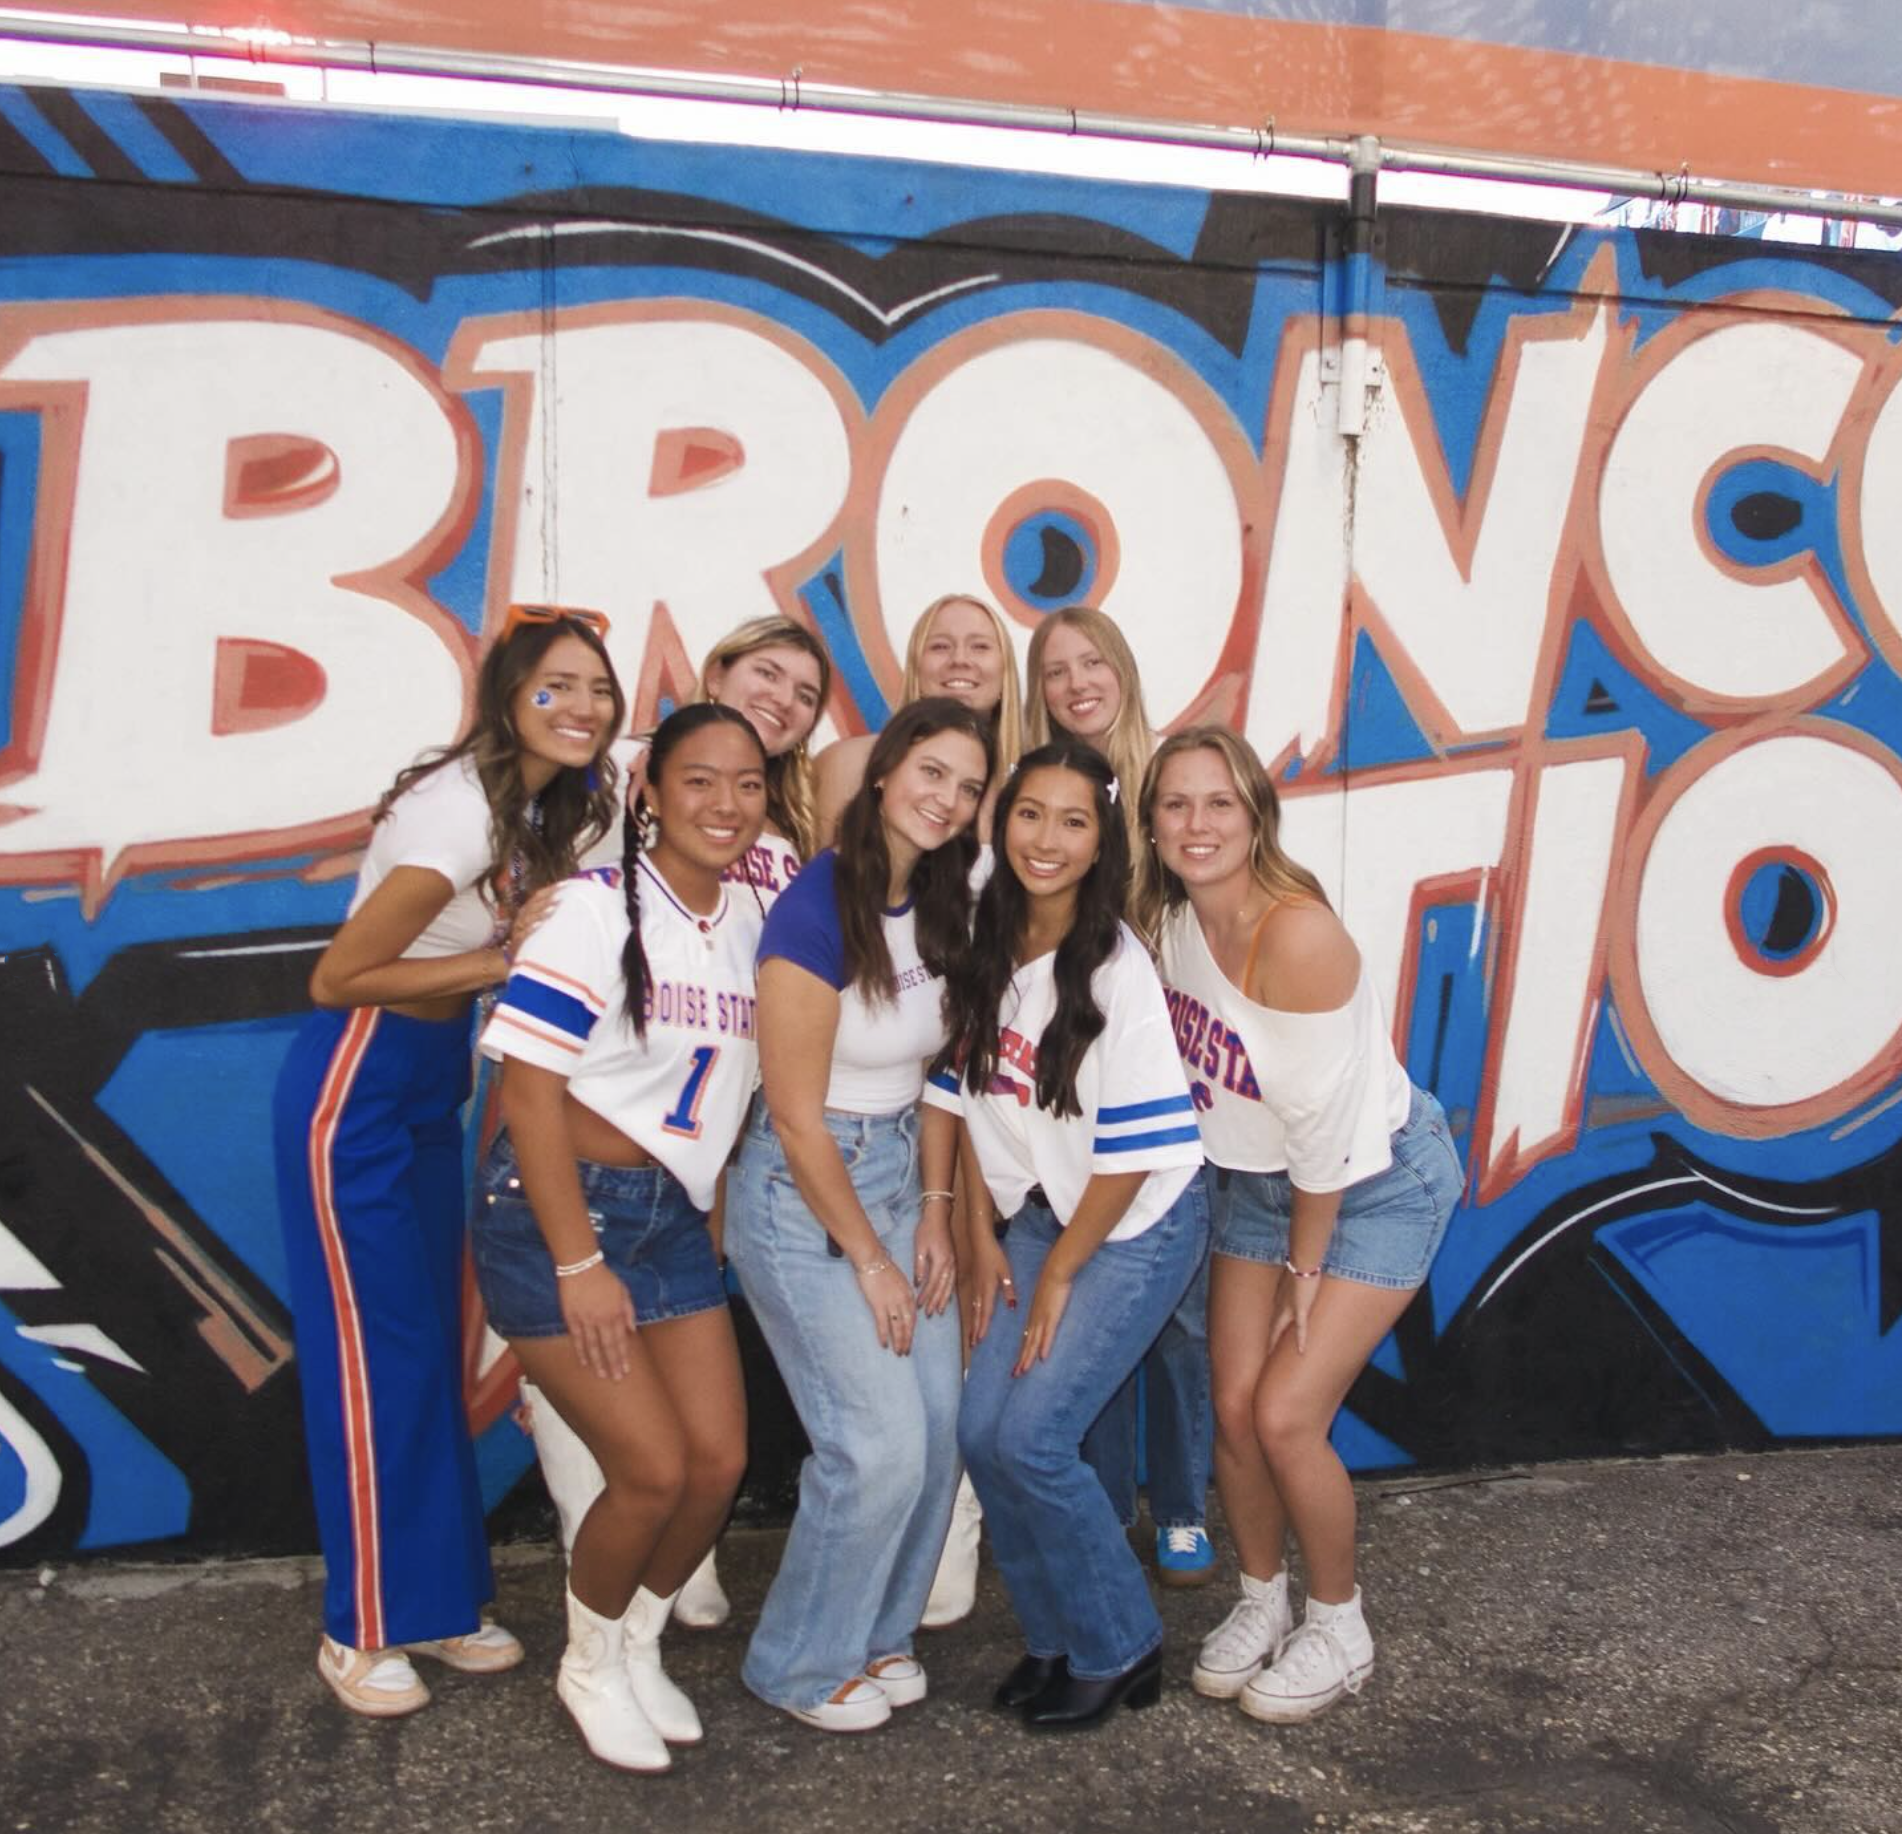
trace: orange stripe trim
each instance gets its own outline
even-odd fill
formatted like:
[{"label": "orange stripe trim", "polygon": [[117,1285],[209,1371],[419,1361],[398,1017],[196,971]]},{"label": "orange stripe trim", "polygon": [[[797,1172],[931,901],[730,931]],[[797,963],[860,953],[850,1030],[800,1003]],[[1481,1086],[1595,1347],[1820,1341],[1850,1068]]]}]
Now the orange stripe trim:
[{"label": "orange stripe trim", "polygon": [[514,964],[514,971],[529,973],[543,980],[559,983],[577,990],[598,1013],[604,1009],[607,1001],[584,982],[537,961],[524,958]]},{"label": "orange stripe trim", "polygon": [[536,1024],[505,1008],[497,1007],[493,1022],[509,1024],[538,1041],[557,1046],[578,1056],[582,1053],[583,1046],[560,1034],[539,1028]]},{"label": "orange stripe trim", "polygon": [[378,1495],[369,1375],[362,1324],[336,1206],[331,1159],[341,1118],[380,1015],[376,1008],[357,1008],[350,1016],[322,1085],[312,1123],[309,1152],[313,1202],[338,1324],[339,1371],[353,1546],[358,1649],[381,1649],[385,1643],[381,1582]]}]

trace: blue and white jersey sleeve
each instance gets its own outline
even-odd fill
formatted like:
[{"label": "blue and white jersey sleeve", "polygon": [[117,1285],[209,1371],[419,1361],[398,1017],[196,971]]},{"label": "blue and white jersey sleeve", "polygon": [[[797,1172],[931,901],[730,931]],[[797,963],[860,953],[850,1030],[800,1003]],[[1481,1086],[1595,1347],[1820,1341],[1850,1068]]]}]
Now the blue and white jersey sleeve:
[{"label": "blue and white jersey sleeve", "polygon": [[570,1078],[576,1071],[596,1025],[621,987],[618,941],[626,935],[624,922],[618,939],[603,918],[600,887],[579,877],[561,885],[548,918],[533,932],[515,964],[480,1040],[481,1051],[492,1058],[516,1058]]},{"label": "blue and white jersey sleeve", "polygon": [[925,1104],[961,1116],[964,1112],[962,1086],[955,1072],[950,1069],[932,1069],[928,1075],[922,1097]]},{"label": "blue and white jersey sleeve", "polygon": [[1091,1150],[1091,1170],[1103,1174],[1199,1165],[1203,1158],[1199,1125],[1179,1055],[1164,991],[1149,958],[1131,933],[1125,929],[1118,952],[1096,975],[1096,989],[1107,1023],[1091,1053],[1097,1057],[1096,1099]]}]

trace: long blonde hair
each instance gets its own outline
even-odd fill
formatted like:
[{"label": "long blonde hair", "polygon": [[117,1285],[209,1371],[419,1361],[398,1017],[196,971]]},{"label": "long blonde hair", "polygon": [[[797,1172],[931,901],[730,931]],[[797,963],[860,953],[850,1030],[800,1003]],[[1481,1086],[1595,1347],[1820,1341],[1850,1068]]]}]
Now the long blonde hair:
[{"label": "long blonde hair", "polygon": [[[831,691],[832,669],[828,652],[815,635],[792,619],[765,615],[745,622],[721,639],[706,655],[687,705],[713,701],[711,675],[752,653],[774,647],[791,647],[814,658],[819,666],[819,711],[822,716]],[[817,824],[814,776],[807,734],[791,749],[767,760],[767,817],[791,842],[803,862],[817,850]]]},{"label": "long blonde hair", "polygon": [[1032,750],[1067,732],[1051,718],[1043,685],[1043,654],[1052,628],[1068,627],[1086,638],[1110,663],[1119,681],[1120,705],[1110,730],[1100,741],[1090,741],[1107,758],[1119,781],[1119,801],[1134,853],[1140,840],[1135,806],[1155,740],[1143,701],[1135,658],[1117,623],[1105,613],[1092,607],[1072,606],[1048,614],[1033,631],[1026,660],[1025,743]]},{"label": "long blonde hair", "polygon": [[1182,880],[1162,864],[1154,840],[1154,810],[1162,771],[1172,758],[1194,750],[1212,750],[1224,759],[1241,803],[1252,821],[1255,836],[1249,859],[1250,876],[1273,900],[1310,899],[1328,907],[1329,901],[1316,875],[1288,857],[1279,844],[1280,804],[1274,783],[1250,743],[1225,727],[1204,723],[1172,735],[1157,747],[1144,776],[1137,804],[1141,843],[1138,848],[1131,916],[1132,925],[1153,945],[1159,944],[1163,922],[1188,896]]},{"label": "long blonde hair", "polygon": [[920,660],[932,626],[939,612],[955,603],[969,605],[981,611],[990,622],[999,648],[1001,686],[999,703],[991,717],[995,759],[991,781],[1000,782],[1009,775],[1024,748],[1024,712],[1012,641],[999,613],[985,601],[967,592],[952,592],[935,599],[914,623],[908,641],[900,700],[901,705],[922,697],[925,692],[920,680]]}]

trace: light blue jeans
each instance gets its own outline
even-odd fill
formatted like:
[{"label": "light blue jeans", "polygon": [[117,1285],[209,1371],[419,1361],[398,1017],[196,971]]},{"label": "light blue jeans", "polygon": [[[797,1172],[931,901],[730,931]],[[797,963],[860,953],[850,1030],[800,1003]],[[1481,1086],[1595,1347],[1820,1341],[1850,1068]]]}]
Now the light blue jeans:
[{"label": "light blue jeans", "polygon": [[[830,1250],[828,1235],[802,1199],[762,1101],[756,1103],[728,1189],[725,1240],[728,1254],[813,1446],[802,1468],[797,1515],[741,1669],[745,1684],[777,1707],[811,1709],[884,1654],[908,1653],[941,1555],[958,1481],[956,1426],[962,1381],[957,1307],[932,1318],[920,1312],[909,1357],[882,1348],[851,1262]],[[885,1254],[909,1277],[920,1207],[917,1112],[882,1117],[827,1112],[826,1121]]]},{"label": "light blue jeans", "polygon": [[[1209,1219],[1205,1180],[1198,1174],[1159,1221],[1133,1240],[1100,1244],[1074,1283],[1050,1356],[1019,1377],[1011,1372],[1020,1352],[1024,1311],[1000,1313],[973,1354],[959,1417],[959,1441],[991,1535],[993,1550],[1031,1655],[1066,1658],[1072,1675],[1094,1680],[1122,1673],[1160,1644],[1164,1630],[1144,1575],[1103,1486],[1080,1456],[1083,1436],[1153,1342],[1207,1254]],[[1049,1208],[1028,1203],[1012,1220],[1004,1245],[1021,1302],[1026,1307],[1061,1228]]]},{"label": "light blue jeans", "polygon": [[[1139,1365],[1146,1415],[1144,1472],[1153,1522],[1159,1530],[1203,1525],[1212,1464],[1213,1422],[1207,1318],[1210,1264],[1205,1254],[1183,1296]],[[1124,1528],[1135,1525],[1138,1512],[1138,1375],[1134,1371],[1084,1438],[1084,1455],[1102,1483]]]}]

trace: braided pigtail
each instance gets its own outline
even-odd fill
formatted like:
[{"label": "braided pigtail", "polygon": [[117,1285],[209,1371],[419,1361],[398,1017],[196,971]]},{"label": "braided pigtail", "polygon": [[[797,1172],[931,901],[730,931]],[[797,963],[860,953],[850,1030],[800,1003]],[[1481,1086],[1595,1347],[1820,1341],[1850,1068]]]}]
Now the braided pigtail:
[{"label": "braided pigtail", "polygon": [[638,1038],[645,1040],[646,1015],[651,977],[642,933],[639,893],[640,863],[645,852],[649,817],[644,800],[623,816],[622,880],[629,933],[623,949],[621,965],[625,986],[625,1013]]}]

